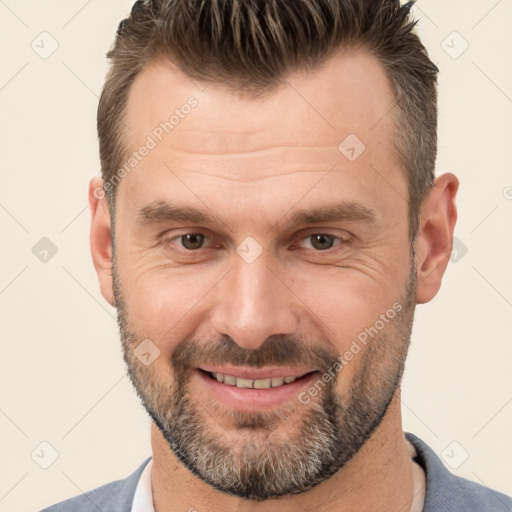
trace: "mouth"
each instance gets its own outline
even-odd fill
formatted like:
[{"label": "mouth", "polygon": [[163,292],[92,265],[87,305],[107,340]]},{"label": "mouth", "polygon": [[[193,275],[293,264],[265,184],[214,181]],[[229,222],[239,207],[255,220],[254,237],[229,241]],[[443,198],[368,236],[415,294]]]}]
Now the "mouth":
[{"label": "mouth", "polygon": [[213,399],[216,403],[220,403],[232,410],[236,410],[252,412],[256,410],[268,410],[283,406],[297,400],[301,392],[314,384],[320,374],[318,370],[290,368],[283,368],[253,369],[237,367],[197,367],[193,373],[199,395],[205,394]]},{"label": "mouth", "polygon": [[254,379],[232,375],[225,373],[211,371],[207,371],[201,368],[197,369],[213,380],[226,385],[239,388],[258,389],[267,389],[280,387],[288,385],[305,378],[316,371],[307,372],[300,375],[268,376],[261,378],[254,378]]}]

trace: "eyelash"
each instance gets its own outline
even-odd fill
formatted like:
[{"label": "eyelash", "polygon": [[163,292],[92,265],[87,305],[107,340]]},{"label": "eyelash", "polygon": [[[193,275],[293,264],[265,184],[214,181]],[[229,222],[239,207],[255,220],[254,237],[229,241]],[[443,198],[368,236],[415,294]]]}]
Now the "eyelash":
[{"label": "eyelash", "polygon": [[[293,250],[300,248],[300,243],[316,235],[322,235],[334,239],[334,242],[338,241],[338,243],[327,249],[321,250],[316,250],[313,248],[307,248],[317,253],[327,253],[340,246],[346,246],[350,244],[352,240],[343,238],[342,237],[325,232],[314,231],[299,239],[299,243],[294,244],[292,247]],[[187,235],[201,235],[205,237],[205,239],[210,240],[210,237],[206,234],[200,231],[189,231],[163,240],[166,246],[177,240],[181,239]],[[205,247],[201,247],[197,249],[187,249],[181,246],[180,249],[186,253],[193,254],[205,249]]]}]

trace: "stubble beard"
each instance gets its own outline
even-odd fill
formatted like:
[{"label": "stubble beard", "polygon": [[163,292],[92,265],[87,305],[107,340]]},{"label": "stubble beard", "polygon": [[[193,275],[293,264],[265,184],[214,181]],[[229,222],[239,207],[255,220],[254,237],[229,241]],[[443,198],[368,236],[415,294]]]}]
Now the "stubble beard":
[{"label": "stubble beard", "polygon": [[184,340],[175,349],[171,358],[171,371],[163,378],[155,374],[155,365],[145,366],[132,351],[146,336],[131,329],[121,284],[113,265],[114,291],[124,357],[130,378],[142,403],[176,456],[188,470],[219,491],[248,500],[261,501],[305,492],[331,477],[352,459],[384,419],[390,403],[401,381],[411,333],[414,313],[415,267],[411,269],[408,283],[400,302],[403,307],[393,320],[371,340],[361,354],[361,364],[342,400],[336,388],[339,374],[324,386],[317,396],[305,405],[298,400],[278,411],[257,412],[225,411],[224,418],[232,422],[229,431],[214,419],[220,412],[190,393],[189,384],[192,361],[211,362],[227,361],[257,367],[273,364],[291,365],[301,363],[306,366],[313,362],[325,373],[337,357],[326,341],[315,344],[315,348],[285,336],[271,336],[257,350],[249,351],[241,348],[228,337],[203,343],[191,338]]}]

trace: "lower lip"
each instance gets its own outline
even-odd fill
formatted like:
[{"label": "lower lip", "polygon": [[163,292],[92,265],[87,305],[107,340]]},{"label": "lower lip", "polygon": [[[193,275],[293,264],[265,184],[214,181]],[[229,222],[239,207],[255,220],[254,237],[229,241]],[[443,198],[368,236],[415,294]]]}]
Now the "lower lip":
[{"label": "lower lip", "polygon": [[211,394],[221,403],[231,408],[242,409],[250,411],[271,409],[285,404],[291,400],[298,399],[298,395],[314,381],[318,379],[318,372],[311,373],[291,383],[282,385],[274,388],[263,389],[241,388],[225,384],[213,379],[202,371],[196,369],[194,373]]}]

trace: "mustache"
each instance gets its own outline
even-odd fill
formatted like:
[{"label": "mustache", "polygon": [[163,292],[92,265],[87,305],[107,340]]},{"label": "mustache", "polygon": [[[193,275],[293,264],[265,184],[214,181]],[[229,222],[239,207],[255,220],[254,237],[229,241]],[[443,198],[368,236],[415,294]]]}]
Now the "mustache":
[{"label": "mustache", "polygon": [[271,336],[265,339],[264,343],[256,349],[245,349],[237,344],[229,335],[221,335],[220,339],[203,342],[195,338],[186,338],[177,345],[171,357],[171,362],[176,372],[190,367],[198,367],[205,363],[217,365],[228,364],[235,366],[244,366],[254,368],[261,368],[267,366],[301,366],[324,372],[329,368],[340,355],[327,340],[312,346],[295,337],[280,334]]}]

